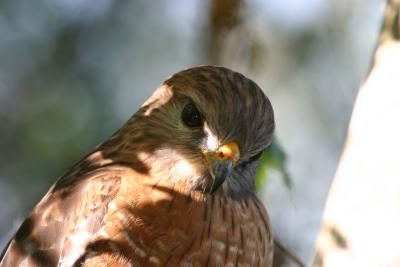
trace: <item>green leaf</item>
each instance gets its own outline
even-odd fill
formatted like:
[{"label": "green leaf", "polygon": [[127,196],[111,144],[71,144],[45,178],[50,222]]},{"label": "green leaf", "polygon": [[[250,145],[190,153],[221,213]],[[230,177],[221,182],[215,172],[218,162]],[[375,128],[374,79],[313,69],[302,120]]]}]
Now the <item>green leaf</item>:
[{"label": "green leaf", "polygon": [[293,183],[286,166],[286,158],[287,160],[286,154],[283,148],[277,140],[278,139],[274,138],[271,144],[263,153],[260,159],[259,167],[258,167],[256,175],[256,188],[258,192],[262,187],[268,180],[268,175],[270,170],[274,170],[278,171],[281,175],[282,181],[291,196],[293,187]]}]

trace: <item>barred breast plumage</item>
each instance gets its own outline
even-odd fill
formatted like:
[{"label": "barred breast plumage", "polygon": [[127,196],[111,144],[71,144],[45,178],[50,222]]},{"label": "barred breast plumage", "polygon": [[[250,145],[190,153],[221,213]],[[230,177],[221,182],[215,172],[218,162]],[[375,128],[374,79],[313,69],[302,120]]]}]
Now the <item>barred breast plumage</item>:
[{"label": "barred breast plumage", "polygon": [[273,241],[267,212],[255,194],[255,173],[261,153],[271,142],[274,129],[274,118],[270,102],[256,84],[242,75],[222,67],[203,66],[182,71],[167,79],[125,125],[57,181],[24,222],[2,255],[0,266],[215,266],[272,266]]}]

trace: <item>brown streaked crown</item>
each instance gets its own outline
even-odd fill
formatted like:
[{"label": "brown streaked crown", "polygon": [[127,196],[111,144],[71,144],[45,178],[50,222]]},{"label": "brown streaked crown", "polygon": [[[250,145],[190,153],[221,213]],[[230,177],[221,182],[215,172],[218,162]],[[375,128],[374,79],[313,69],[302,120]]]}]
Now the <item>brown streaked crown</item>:
[{"label": "brown streaked crown", "polygon": [[[241,157],[231,177],[227,183],[230,191],[237,193],[244,191],[248,192],[254,190],[254,177],[257,163],[249,160],[266,148],[271,142],[274,129],[274,116],[271,104],[260,88],[252,81],[241,74],[222,67],[203,66],[192,68],[176,73],[165,81],[160,86],[141,108],[121,129],[117,134],[118,138],[111,138],[118,141],[120,145],[111,144],[113,148],[117,147],[116,151],[118,156],[128,155],[122,161],[136,160],[135,165],[144,166],[146,170],[156,169],[170,173],[164,175],[171,177],[174,181],[189,179],[190,187],[204,191],[208,184],[210,179],[206,163],[200,150],[205,148],[207,134],[206,130],[214,134],[219,145],[232,140],[237,141],[240,148]],[[201,116],[203,127],[188,127],[182,119],[182,112],[188,104],[193,104]],[[187,160],[194,170],[179,173],[174,169],[162,170],[163,166],[176,165],[183,160]],[[140,151],[150,155],[146,163],[137,156]],[[159,165],[151,164],[159,161]],[[129,151],[134,151],[134,157]]]}]

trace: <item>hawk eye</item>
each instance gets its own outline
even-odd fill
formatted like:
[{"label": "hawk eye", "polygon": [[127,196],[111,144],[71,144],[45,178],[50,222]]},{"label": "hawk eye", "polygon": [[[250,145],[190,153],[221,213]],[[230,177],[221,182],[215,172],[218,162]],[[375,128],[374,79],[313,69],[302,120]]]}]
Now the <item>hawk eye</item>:
[{"label": "hawk eye", "polygon": [[190,103],[184,107],[184,108],[182,112],[182,119],[185,124],[190,127],[198,127],[202,125],[202,119],[200,114],[194,104]]}]

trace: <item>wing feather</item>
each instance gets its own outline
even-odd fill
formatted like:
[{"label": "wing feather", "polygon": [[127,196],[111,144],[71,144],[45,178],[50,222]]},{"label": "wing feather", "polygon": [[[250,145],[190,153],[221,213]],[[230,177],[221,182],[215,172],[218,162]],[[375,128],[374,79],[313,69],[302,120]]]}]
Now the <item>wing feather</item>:
[{"label": "wing feather", "polygon": [[122,173],[121,168],[103,159],[100,152],[95,152],[80,162],[50,188],[48,192],[22,224],[14,237],[6,248],[0,261],[0,266],[16,266],[25,264],[27,266],[69,266],[84,253],[85,247],[101,228],[104,217],[108,209],[108,205],[119,191]]}]

